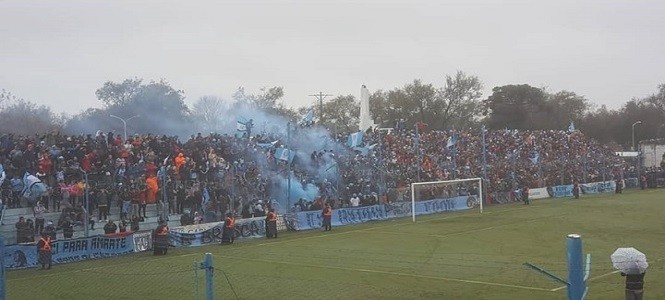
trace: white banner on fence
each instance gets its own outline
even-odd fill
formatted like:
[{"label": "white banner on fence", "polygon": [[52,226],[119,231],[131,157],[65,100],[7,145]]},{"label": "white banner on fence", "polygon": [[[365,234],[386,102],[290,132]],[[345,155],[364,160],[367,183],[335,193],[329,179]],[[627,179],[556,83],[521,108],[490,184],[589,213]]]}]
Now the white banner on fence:
[{"label": "white banner on fence", "polygon": [[137,232],[133,233],[134,251],[135,252],[139,252],[146,251],[152,248],[152,231],[146,231],[144,232]]},{"label": "white banner on fence", "polygon": [[533,189],[529,189],[529,198],[532,199],[538,199],[549,198],[550,196],[547,190],[547,188],[535,188]]}]

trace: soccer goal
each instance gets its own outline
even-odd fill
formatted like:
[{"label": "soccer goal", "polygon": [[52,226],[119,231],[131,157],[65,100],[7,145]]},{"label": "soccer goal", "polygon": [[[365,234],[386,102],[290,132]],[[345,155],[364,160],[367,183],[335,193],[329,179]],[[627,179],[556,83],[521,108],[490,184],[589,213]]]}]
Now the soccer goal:
[{"label": "soccer goal", "polygon": [[483,212],[482,178],[463,179],[442,181],[411,183],[412,218],[414,223],[416,220],[416,215],[430,214],[443,212],[479,208],[481,213]]}]

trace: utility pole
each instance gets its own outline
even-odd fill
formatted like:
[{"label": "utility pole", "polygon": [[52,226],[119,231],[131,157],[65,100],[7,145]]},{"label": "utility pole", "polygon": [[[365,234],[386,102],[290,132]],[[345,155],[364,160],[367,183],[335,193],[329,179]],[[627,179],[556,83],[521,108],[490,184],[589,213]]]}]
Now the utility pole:
[{"label": "utility pole", "polygon": [[321,92],[320,92],[317,94],[308,95],[308,96],[315,97],[319,100],[320,111],[319,112],[319,123],[321,122],[323,114],[323,100],[327,97],[332,96],[334,95],[328,94],[324,94]]}]

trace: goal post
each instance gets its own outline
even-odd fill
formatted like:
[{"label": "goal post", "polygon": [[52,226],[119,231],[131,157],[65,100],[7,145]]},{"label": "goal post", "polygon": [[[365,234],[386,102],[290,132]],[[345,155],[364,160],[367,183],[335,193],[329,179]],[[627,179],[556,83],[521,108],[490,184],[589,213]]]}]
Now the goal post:
[{"label": "goal post", "polygon": [[416,221],[416,215],[429,214],[450,211],[455,211],[479,207],[480,213],[483,213],[483,182],[482,178],[470,178],[466,179],[448,180],[443,181],[423,182],[411,183],[411,210],[413,223]]}]

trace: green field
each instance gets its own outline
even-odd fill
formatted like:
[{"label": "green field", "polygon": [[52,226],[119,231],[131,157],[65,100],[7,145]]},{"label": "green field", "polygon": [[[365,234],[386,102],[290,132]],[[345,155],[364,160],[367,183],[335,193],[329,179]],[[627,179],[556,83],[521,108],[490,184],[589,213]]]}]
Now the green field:
[{"label": "green field", "polygon": [[[567,278],[565,245],[568,232],[582,234],[584,252],[593,254],[589,299],[623,299],[623,278],[612,270],[609,256],[617,247],[632,246],[646,253],[650,261],[650,268],[645,279],[645,299],[665,299],[665,285],[659,285],[665,277],[662,235],[665,231],[663,190],[648,190],[593,196],[578,200],[566,199],[534,201],[530,207],[518,204],[487,207],[482,215],[476,210],[419,217],[415,225],[409,218],[333,228],[331,232],[316,231],[285,233],[275,240],[254,240],[238,242],[234,245],[171,249],[167,257],[145,253],[115,258],[54,266],[52,270],[42,271],[33,269],[7,272],[7,299],[195,299],[197,277],[192,269],[194,262],[201,261],[204,252],[213,253],[215,268],[214,279],[215,299],[540,299],[566,299],[566,288],[521,265],[530,262],[563,277]],[[203,300],[203,272],[198,270],[199,297]]]}]

